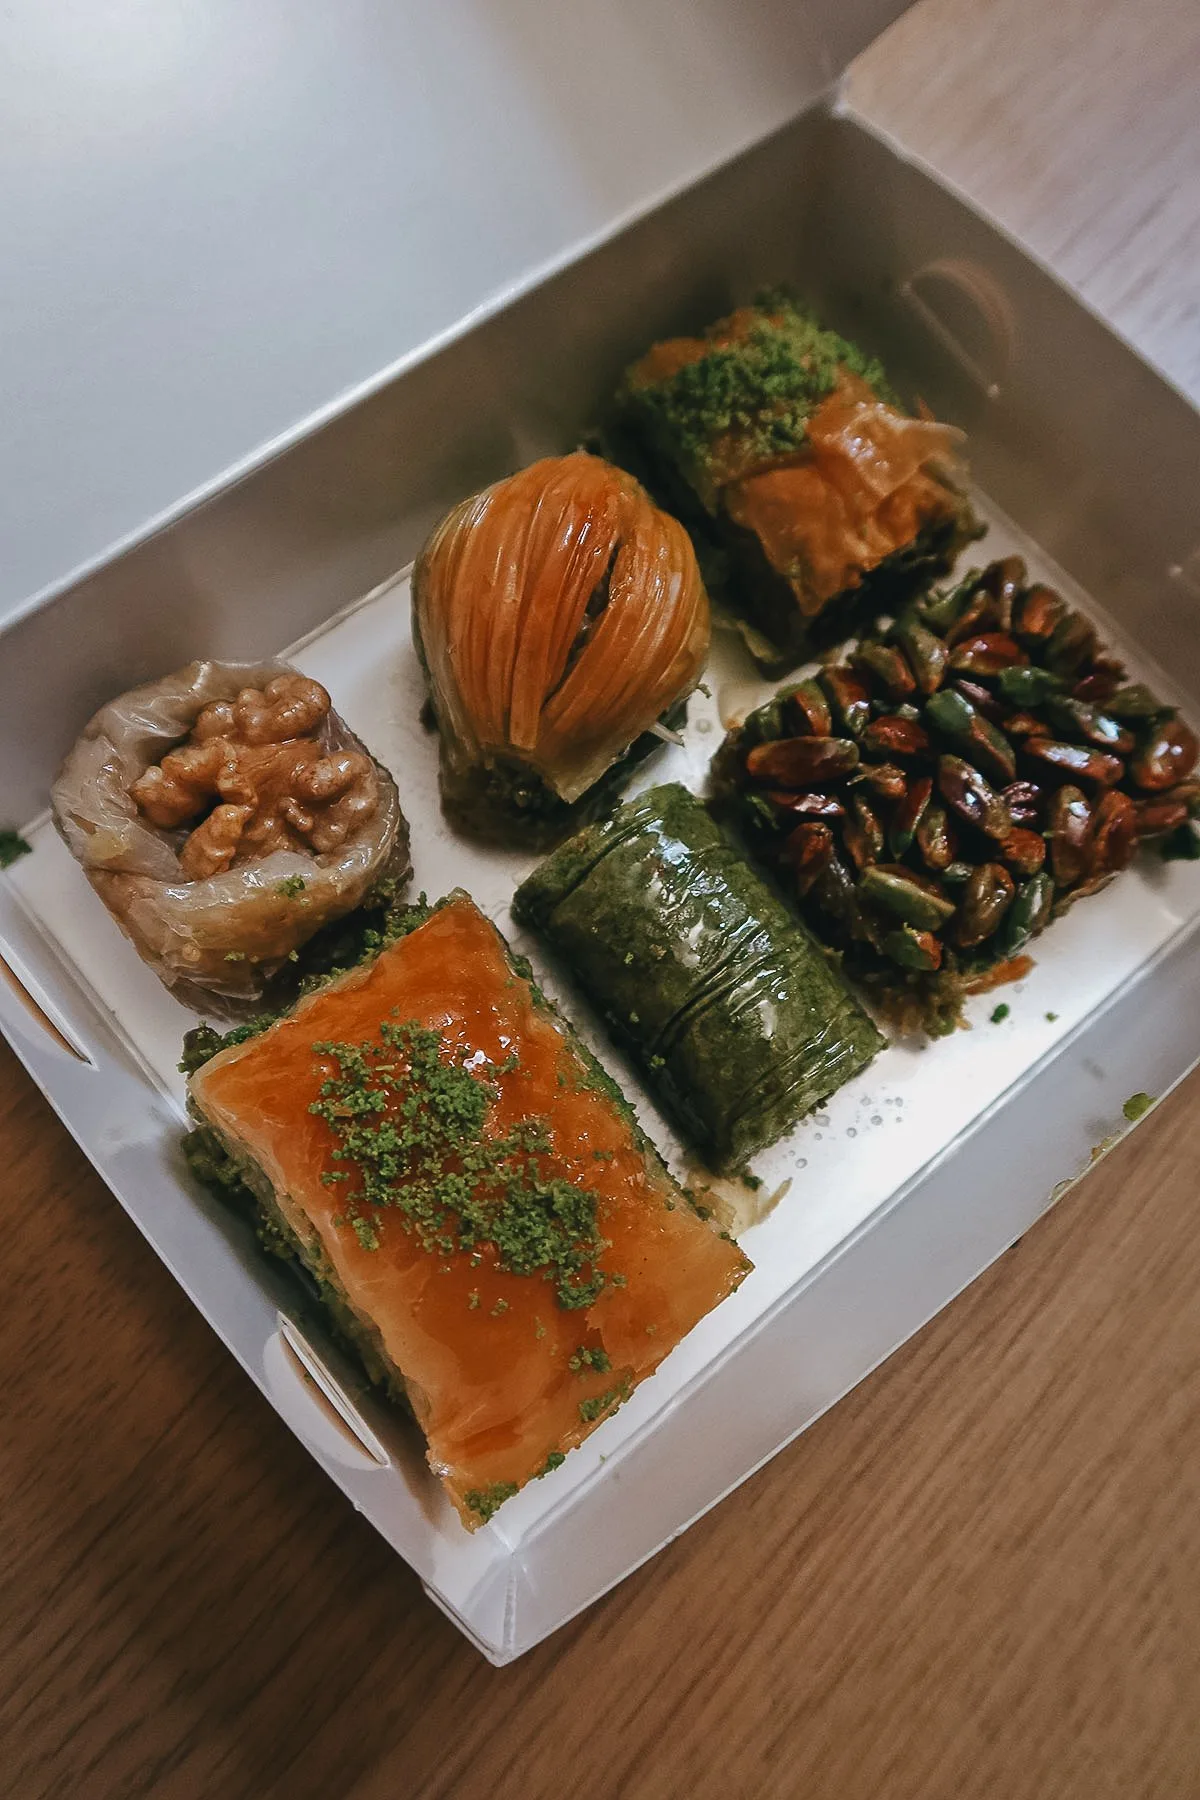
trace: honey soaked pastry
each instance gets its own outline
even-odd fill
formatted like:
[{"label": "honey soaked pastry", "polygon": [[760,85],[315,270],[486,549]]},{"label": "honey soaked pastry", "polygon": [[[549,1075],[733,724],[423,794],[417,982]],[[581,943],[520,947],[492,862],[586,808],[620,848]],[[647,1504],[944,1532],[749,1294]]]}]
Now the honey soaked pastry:
[{"label": "honey soaked pastry", "polygon": [[138,950],[180,997],[207,1011],[235,1011],[259,1004],[274,978],[318,932],[351,911],[382,882],[394,887],[408,877],[407,830],[395,784],[333,710],[323,686],[283,664],[248,665],[200,662],[113,700],[91,721],[61,768],[52,795],[56,823],[91,883]]},{"label": "honey soaked pastry", "polygon": [[709,606],[692,546],[679,521],[657,508],[634,478],[594,455],[576,454],[542,460],[463,502],[433,533],[413,573],[414,635],[426,671],[441,744],[440,774],[443,803],[456,824],[478,836],[538,846],[552,843],[610,802],[638,759],[657,746],[659,733],[683,721],[684,702],[699,680],[710,645]]},{"label": "honey soaked pastry", "polygon": [[902,409],[880,365],[835,333],[825,330],[790,295],[778,291],[730,314],[700,336],[664,339],[628,370],[617,397],[614,425],[657,492],[689,525],[714,576],[714,590],[740,623],[753,652],[764,668],[782,670],[800,661],[812,637],[829,641],[844,631],[850,605],[878,610],[950,566],[956,552],[979,531],[965,495],[961,431]]},{"label": "honey soaked pastry", "polygon": [[377,1382],[408,1401],[428,1441],[428,1458],[469,1529],[478,1526],[527,1482],[550,1471],[624,1401],[692,1327],[737,1286],[751,1266],[735,1244],[699,1217],[640,1131],[618,1091],[513,961],[501,936],[465,895],[457,894],[367,964],[335,979],[259,1035],[218,1050],[191,1077],[190,1094],[210,1155],[223,1156],[255,1197],[267,1243],[302,1263],[320,1286],[333,1323]]}]

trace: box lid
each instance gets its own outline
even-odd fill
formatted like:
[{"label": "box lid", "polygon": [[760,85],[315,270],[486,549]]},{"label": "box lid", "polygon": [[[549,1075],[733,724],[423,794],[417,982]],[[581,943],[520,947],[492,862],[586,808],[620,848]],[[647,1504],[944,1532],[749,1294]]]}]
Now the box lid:
[{"label": "box lid", "polygon": [[0,234],[12,273],[0,342],[0,543],[0,624],[48,588],[329,405],[783,123],[838,76],[848,61],[904,7],[901,0],[554,0],[358,0],[333,8],[319,0],[199,0],[183,8],[120,0],[98,8],[88,0],[13,0],[0,27]]}]

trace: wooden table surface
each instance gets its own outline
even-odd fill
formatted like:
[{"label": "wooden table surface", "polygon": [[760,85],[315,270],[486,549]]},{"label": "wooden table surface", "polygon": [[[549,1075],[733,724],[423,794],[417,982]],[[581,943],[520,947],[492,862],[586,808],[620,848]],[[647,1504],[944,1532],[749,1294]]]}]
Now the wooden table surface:
[{"label": "wooden table surface", "polygon": [[[6,1799],[367,1800],[714,1797],[795,1800],[1135,1800],[1200,1794],[1200,1085],[1195,1077],[965,1295],[797,1444],[575,1625],[506,1671],[492,1671],[423,1597],[415,1579],[335,1492],[233,1364],[0,1047],[0,1141],[7,1275],[0,1315],[3,1422],[0,1437],[0,1792]],[[1193,0],[927,0],[856,68],[855,100],[1033,246],[1200,402],[1200,9]]]}]

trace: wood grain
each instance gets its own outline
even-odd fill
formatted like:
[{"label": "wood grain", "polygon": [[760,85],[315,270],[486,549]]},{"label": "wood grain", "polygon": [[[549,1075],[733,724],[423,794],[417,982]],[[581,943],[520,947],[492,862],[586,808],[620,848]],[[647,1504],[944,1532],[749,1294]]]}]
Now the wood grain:
[{"label": "wood grain", "polygon": [[928,164],[1048,264],[1169,378],[1200,404],[1200,5],[1194,0],[921,0],[856,61],[848,90],[854,107]]},{"label": "wood grain", "polygon": [[[1194,1078],[971,1290],[789,1451],[573,1627],[507,1671],[491,1671],[423,1597],[415,1579],[338,1496],[222,1350],[40,1101],[8,1052],[0,1048],[0,1196],[7,1276],[0,1316],[0,1791],[6,1800],[483,1800],[675,1800],[1118,1800],[1192,1800],[1200,1791],[1200,1081]],[[855,102],[1044,256],[1200,402],[1200,11],[1192,0],[927,0],[856,67]]]},{"label": "wood grain", "polygon": [[668,1797],[680,1794],[850,1800],[1062,1800],[1195,1795],[1200,1784],[1200,1245],[1195,1225],[1200,1079],[1191,1081],[951,1309],[737,1495],[581,1620],[507,1671],[491,1671],[423,1597],[415,1580],[335,1492],[226,1356],[4,1052],[0,1056],[0,1140],[5,1146],[8,1270],[0,1349],[7,1384],[0,1456],[0,1790],[11,1800],[137,1796],[386,1800]]}]

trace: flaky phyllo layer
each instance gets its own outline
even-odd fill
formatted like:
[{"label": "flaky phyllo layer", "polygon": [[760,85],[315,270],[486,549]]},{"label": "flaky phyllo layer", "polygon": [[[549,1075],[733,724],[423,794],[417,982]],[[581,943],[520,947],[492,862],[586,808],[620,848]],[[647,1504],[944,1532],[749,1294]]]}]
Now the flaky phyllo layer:
[{"label": "flaky phyllo layer", "polygon": [[617,1090],[557,1018],[472,901],[459,894],[367,966],[340,977],[261,1034],[217,1053],[191,1079],[192,1104],[244,1171],[289,1246],[319,1278],[343,1335],[354,1339],[375,1379],[402,1383],[428,1442],[428,1458],[470,1529],[528,1481],[551,1470],[632,1392],[686,1333],[740,1282],[750,1265],[736,1246],[700,1219],[647,1143]]},{"label": "flaky phyllo layer", "polygon": [[975,528],[963,491],[962,432],[900,407],[881,366],[837,334],[823,329],[787,294],[773,294],[718,321],[702,336],[663,340],[627,371],[616,401],[617,426],[651,480],[710,549],[717,593],[752,632],[751,647],[767,663],[799,648],[815,619],[869,584],[888,593],[903,578],[942,567]]}]

